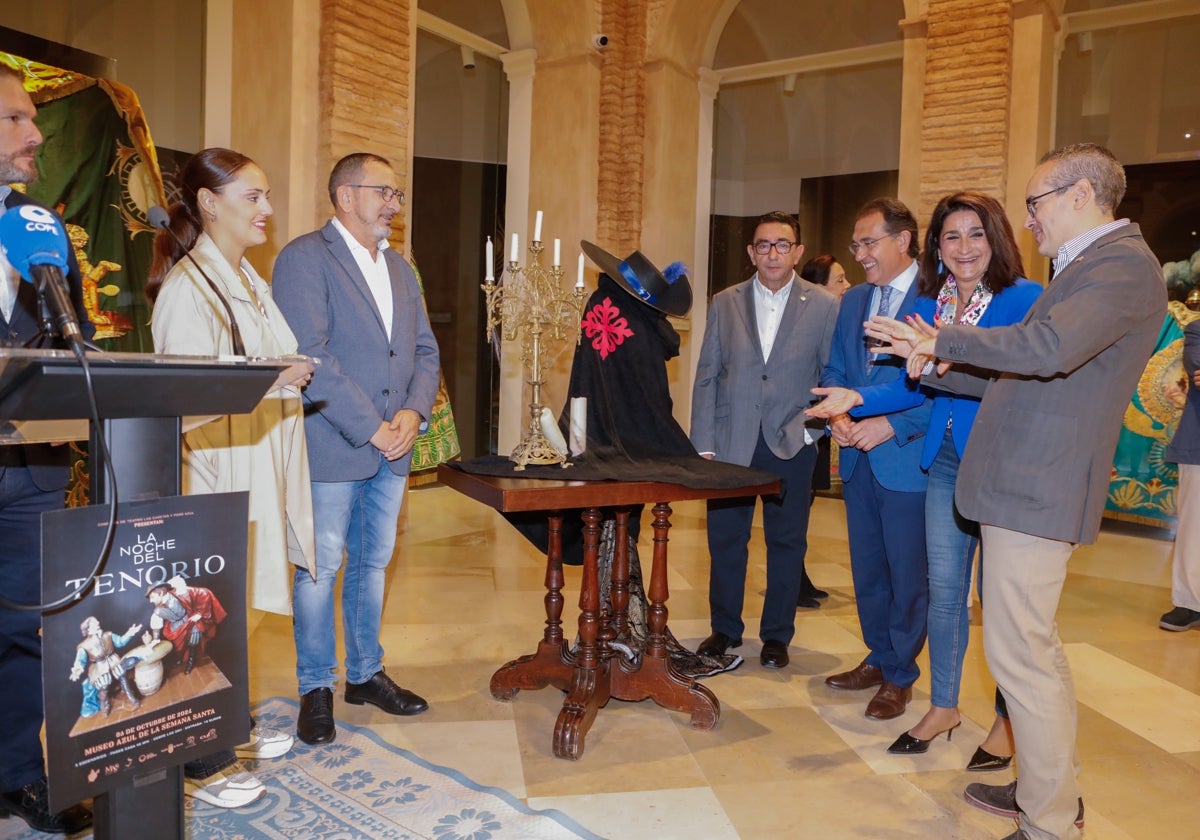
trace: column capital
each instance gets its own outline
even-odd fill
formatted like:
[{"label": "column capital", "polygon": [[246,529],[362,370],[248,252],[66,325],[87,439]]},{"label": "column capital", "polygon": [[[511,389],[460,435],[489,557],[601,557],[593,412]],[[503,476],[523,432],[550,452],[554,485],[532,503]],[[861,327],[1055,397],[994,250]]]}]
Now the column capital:
[{"label": "column capital", "polygon": [[700,67],[698,71],[698,86],[701,97],[710,100],[715,100],[718,94],[721,80],[721,74],[711,68],[705,67]]},{"label": "column capital", "polygon": [[530,48],[502,53],[499,57],[508,80],[512,82],[533,77],[535,73],[537,56],[537,50]]}]

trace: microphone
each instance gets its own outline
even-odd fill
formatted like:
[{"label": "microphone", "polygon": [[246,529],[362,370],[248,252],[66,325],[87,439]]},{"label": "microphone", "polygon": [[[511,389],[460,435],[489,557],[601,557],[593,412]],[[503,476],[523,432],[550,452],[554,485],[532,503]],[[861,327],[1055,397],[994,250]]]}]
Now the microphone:
[{"label": "microphone", "polygon": [[238,323],[228,302],[215,283],[192,256],[189,250],[170,227],[169,222],[169,216],[166,210],[160,206],[156,205],[150,207],[147,212],[148,221],[155,227],[167,232],[183,251],[185,256],[199,272],[224,308],[229,320],[232,346],[234,354],[240,356],[246,356],[244,345],[240,334]]},{"label": "microphone", "polygon": [[68,265],[69,244],[64,228],[53,212],[37,205],[23,204],[11,208],[0,217],[0,243],[8,261],[19,273],[24,280],[34,285],[41,300],[50,313],[47,321],[53,325],[69,346],[82,348],[83,341],[65,277]]}]

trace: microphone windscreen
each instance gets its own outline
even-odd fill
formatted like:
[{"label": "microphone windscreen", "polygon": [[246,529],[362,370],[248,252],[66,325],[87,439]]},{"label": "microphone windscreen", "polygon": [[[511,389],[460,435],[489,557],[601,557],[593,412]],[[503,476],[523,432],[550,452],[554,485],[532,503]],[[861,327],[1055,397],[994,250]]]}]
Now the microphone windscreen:
[{"label": "microphone windscreen", "polygon": [[32,265],[53,265],[67,272],[69,243],[62,224],[52,211],[36,205],[22,204],[9,208],[0,218],[0,244],[7,259],[26,281],[34,282],[30,269]]},{"label": "microphone windscreen", "polygon": [[147,217],[150,224],[156,228],[164,228],[168,226],[169,222],[169,216],[166,210],[157,204],[149,208],[147,212]]}]

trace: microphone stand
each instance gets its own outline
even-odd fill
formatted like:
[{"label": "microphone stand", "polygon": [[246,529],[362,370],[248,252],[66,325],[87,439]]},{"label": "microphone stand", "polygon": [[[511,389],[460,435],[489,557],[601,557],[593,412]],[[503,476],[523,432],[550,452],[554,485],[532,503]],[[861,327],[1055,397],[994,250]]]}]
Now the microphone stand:
[{"label": "microphone stand", "polygon": [[[232,346],[235,355],[245,357],[246,353],[237,321],[230,305],[215,283],[192,256],[189,251],[185,251],[185,256],[200,273],[214,294],[222,304],[229,320]],[[179,242],[173,231],[166,227],[171,236]]]}]

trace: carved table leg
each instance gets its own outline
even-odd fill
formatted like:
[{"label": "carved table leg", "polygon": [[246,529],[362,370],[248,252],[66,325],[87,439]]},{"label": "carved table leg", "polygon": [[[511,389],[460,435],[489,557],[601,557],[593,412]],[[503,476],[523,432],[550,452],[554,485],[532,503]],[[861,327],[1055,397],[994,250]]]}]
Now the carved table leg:
[{"label": "carved table leg", "polygon": [[577,759],[583,755],[586,735],[594,720],[598,709],[606,705],[610,696],[610,671],[606,658],[601,657],[598,643],[600,604],[598,574],[599,530],[600,512],[596,507],[584,510],[583,547],[584,562],[580,594],[579,645],[575,660],[570,688],[556,722],[553,738],[553,752],[557,757]]},{"label": "carved table leg", "polygon": [[654,517],[653,528],[654,534],[653,563],[648,593],[648,621],[649,633],[645,655],[639,668],[630,672],[621,667],[613,668],[611,694],[621,700],[653,699],[660,706],[691,713],[691,728],[702,730],[712,729],[719,717],[720,706],[716,696],[705,686],[674,671],[667,650],[665,633],[668,615],[667,548],[671,509],[667,503],[659,502],[653,509]]},{"label": "carved table leg", "polygon": [[615,511],[615,534],[611,589],[611,600],[613,612],[613,625],[616,637],[622,639],[628,632],[629,581],[628,526],[630,512],[627,508]]},{"label": "carved table leg", "polygon": [[493,674],[490,684],[491,693],[496,700],[509,701],[521,689],[536,690],[552,685],[565,691],[571,684],[572,662],[568,647],[564,642],[561,619],[564,603],[562,592],[564,581],[562,558],[562,525],[564,516],[561,511],[552,511],[549,515],[545,605],[546,619],[543,639],[539,642],[536,652],[508,662]]}]

